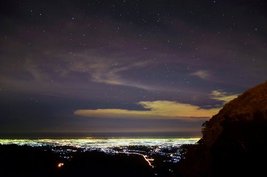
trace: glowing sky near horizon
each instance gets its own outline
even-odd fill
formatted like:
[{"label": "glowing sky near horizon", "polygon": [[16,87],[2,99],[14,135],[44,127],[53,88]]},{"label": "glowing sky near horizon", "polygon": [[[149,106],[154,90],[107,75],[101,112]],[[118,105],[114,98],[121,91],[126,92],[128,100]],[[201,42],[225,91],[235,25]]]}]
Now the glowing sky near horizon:
[{"label": "glowing sky near horizon", "polygon": [[5,133],[58,132],[71,133],[76,132],[138,132],[155,132],[159,134],[169,132],[175,132],[179,135],[200,135],[201,124],[219,111],[223,105],[247,89],[266,80],[267,72],[267,3],[263,0],[210,1],[176,0],[107,0],[51,1],[31,0],[27,1],[11,0],[9,1],[0,1],[0,135]]}]

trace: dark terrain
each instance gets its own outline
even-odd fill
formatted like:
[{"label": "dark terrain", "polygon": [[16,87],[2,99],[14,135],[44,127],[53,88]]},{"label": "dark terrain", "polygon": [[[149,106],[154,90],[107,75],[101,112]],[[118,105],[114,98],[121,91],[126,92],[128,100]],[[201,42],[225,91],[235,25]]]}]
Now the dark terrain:
[{"label": "dark terrain", "polygon": [[196,145],[184,147],[184,156],[177,169],[178,176],[191,177],[212,177],[235,176],[266,176],[267,145],[267,82],[266,82],[247,91],[232,101],[225,105],[222,110],[203,125],[203,137]]},{"label": "dark terrain", "polygon": [[[37,146],[27,145],[17,145],[4,145],[0,146],[0,168],[1,172],[0,176],[6,177],[25,176],[41,176],[39,177],[48,176],[63,177],[84,176],[102,177],[106,176],[118,177],[127,176],[132,177],[136,176],[145,177],[155,176],[160,177],[166,177],[164,176],[174,177],[175,175],[174,171],[177,166],[177,162],[179,158],[179,147],[169,147],[163,148],[159,151],[155,151],[156,147],[138,146],[116,147],[108,150],[79,148],[70,146],[63,146],[41,145]],[[153,159],[153,161],[148,161],[145,156],[149,159]],[[177,154],[175,155],[169,155],[171,154]]]},{"label": "dark terrain", "polygon": [[[141,155],[118,154],[114,155],[96,151],[86,152],[78,151],[72,154],[71,155],[71,159],[66,159],[61,157],[56,153],[52,151],[50,147],[35,147],[11,145],[0,146],[0,167],[1,171],[0,176],[3,177],[53,177],[57,176],[60,177],[88,176],[97,177],[106,177],[110,176],[119,177],[123,177],[127,176],[132,177],[148,177],[153,176],[152,169]],[[57,166],[61,163],[65,164],[61,167]]]}]

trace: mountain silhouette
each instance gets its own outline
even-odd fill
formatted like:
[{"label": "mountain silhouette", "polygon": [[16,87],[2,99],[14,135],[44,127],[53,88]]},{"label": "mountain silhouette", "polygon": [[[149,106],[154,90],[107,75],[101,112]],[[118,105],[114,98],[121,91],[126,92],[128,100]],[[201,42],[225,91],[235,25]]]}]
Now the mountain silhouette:
[{"label": "mountain silhouette", "polygon": [[184,147],[184,155],[179,165],[177,174],[178,176],[195,177],[217,177],[237,175],[248,176],[260,176],[266,173],[264,162],[267,157],[267,81],[245,92],[237,98],[225,105],[219,113],[203,124],[203,128],[202,130],[203,136],[196,145]]}]

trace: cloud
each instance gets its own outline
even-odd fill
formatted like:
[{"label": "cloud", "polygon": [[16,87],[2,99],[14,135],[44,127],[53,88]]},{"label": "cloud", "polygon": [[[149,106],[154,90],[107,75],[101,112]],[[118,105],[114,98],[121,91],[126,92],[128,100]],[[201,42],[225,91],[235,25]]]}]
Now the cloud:
[{"label": "cloud", "polygon": [[129,78],[125,78],[125,72],[132,70],[137,70],[142,69],[152,63],[149,60],[145,61],[135,61],[128,63],[119,59],[108,59],[104,57],[100,57],[92,58],[88,59],[88,56],[84,54],[78,54],[80,55],[75,55],[81,59],[81,60],[71,63],[70,70],[80,73],[85,73],[89,75],[90,76],[90,80],[97,83],[102,83],[110,85],[114,85],[131,87],[151,91],[165,89],[160,87],[156,86],[149,85]]},{"label": "cloud", "polygon": [[189,75],[195,76],[202,79],[208,79],[210,77],[210,73],[208,71],[204,70],[199,70],[197,71],[192,73]]},{"label": "cloud", "polygon": [[142,83],[138,83],[134,81],[132,81],[128,79],[123,78],[121,73],[124,72],[128,71],[132,69],[138,69],[146,66],[150,63],[148,62],[137,62],[129,64],[126,66],[121,66],[117,63],[116,62],[111,65],[106,65],[99,68],[97,67],[94,68],[94,72],[91,73],[92,81],[100,83],[103,83],[112,85],[116,85],[132,87],[141,89],[146,90],[158,90],[159,88],[147,85]]},{"label": "cloud", "polygon": [[239,94],[231,94],[224,92],[220,90],[213,90],[210,95],[211,95],[211,98],[215,100],[221,101],[225,104],[229,102],[239,96],[237,95]]},{"label": "cloud", "polygon": [[[142,101],[137,103],[142,106],[145,110],[139,110],[117,109],[80,109],[75,111],[74,114],[78,116],[87,117],[113,118],[137,118],[141,119],[145,118],[160,119],[187,119],[189,118],[194,119],[209,118],[218,113],[222,107],[210,108],[202,108],[196,105],[172,101],[162,100],[157,101]],[[224,104],[232,100],[238,96],[238,94],[229,94],[225,92],[218,90],[213,90],[210,95],[211,99],[220,101]]]},{"label": "cloud", "polygon": [[208,118],[215,114],[219,111],[219,108],[212,108],[208,109],[202,108],[196,105],[187,104],[178,102],[161,100],[159,101],[142,101],[137,104],[139,104],[145,108],[145,110],[138,110],[116,109],[83,109],[77,110],[73,113],[76,115],[86,117],[91,117],[112,118],[136,118],[171,119],[175,119],[198,118]]},{"label": "cloud", "polygon": [[49,80],[49,79],[48,75],[43,72],[38,65],[39,64],[34,63],[32,60],[28,59],[26,59],[25,64],[24,63],[23,67],[34,79],[36,81],[40,82]]}]

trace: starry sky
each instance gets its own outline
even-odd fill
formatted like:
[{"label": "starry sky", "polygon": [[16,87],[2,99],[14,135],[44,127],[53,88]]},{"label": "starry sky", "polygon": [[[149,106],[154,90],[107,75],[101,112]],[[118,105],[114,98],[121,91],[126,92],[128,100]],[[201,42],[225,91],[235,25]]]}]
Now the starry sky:
[{"label": "starry sky", "polygon": [[58,133],[85,133],[89,135],[95,133],[103,133],[107,135],[114,133],[126,134],[133,133],[153,134],[155,135],[172,134],[179,136],[199,136],[202,123],[218,112],[226,103],[247,89],[267,80],[267,2],[263,0],[80,0],[67,0],[48,1],[34,0],[0,0],[0,135],[7,133],[29,134],[49,132]]}]

